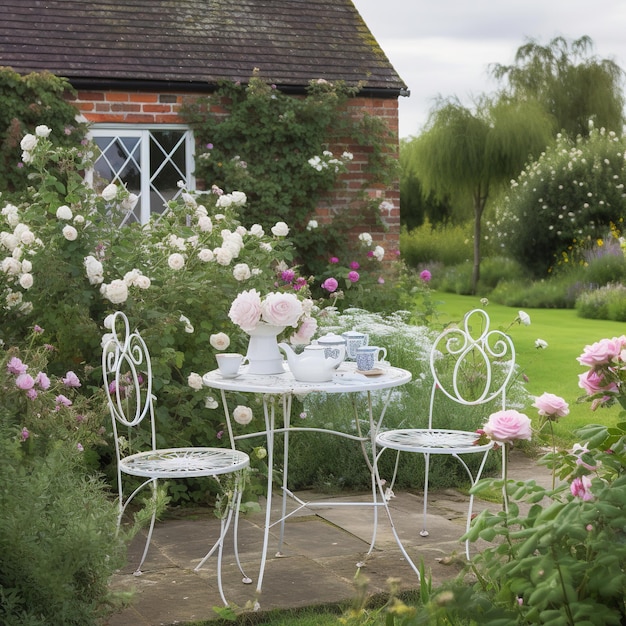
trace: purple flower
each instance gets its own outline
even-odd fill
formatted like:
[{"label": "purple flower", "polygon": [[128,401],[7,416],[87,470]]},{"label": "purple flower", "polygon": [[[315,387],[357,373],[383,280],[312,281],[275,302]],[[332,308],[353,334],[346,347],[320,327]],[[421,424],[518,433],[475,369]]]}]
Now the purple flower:
[{"label": "purple flower", "polygon": [[27,440],[29,438],[30,434],[27,428],[25,427],[23,427],[21,433],[21,441],[23,442]]},{"label": "purple flower", "polygon": [[23,374],[18,375],[15,382],[17,387],[22,390],[29,390],[33,388],[35,381],[31,375],[25,373],[21,373]]},{"label": "purple flower", "polygon": [[339,259],[338,258],[333,256],[333,257],[330,258],[329,261],[331,264],[335,264],[339,263]]},{"label": "purple flower", "polygon": [[216,433],[216,438],[221,440],[223,436],[224,432],[225,431],[221,430]]},{"label": "purple flower", "polygon": [[332,278],[328,278],[322,283],[321,287],[331,293],[335,291],[338,287],[338,281],[334,278],[330,277]]},{"label": "purple flower", "polygon": [[57,410],[59,410],[61,406],[70,406],[72,405],[72,401],[65,396],[61,394],[60,394],[55,398],[55,402],[57,403]]},{"label": "purple flower", "polygon": [[78,414],[80,415],[76,415],[76,421],[79,423],[81,423],[85,421],[85,416]]},{"label": "purple flower", "polygon": [[42,334],[44,331],[44,329],[38,325],[34,325],[33,329],[33,333],[38,334]]},{"label": "purple flower", "polygon": [[33,400],[37,398],[38,394],[38,392],[33,388],[30,389],[26,391],[26,395],[29,400]]},{"label": "purple flower", "polygon": [[213,144],[211,143],[207,143],[206,146],[207,149],[209,150],[213,149]]},{"label": "purple flower", "polygon": [[62,381],[65,386],[71,388],[76,387],[80,387],[81,385],[80,381],[77,376],[73,371],[68,371]]},{"label": "purple flower", "polygon": [[83,452],[84,450],[84,448],[81,443],[77,443],[77,449],[79,452]]},{"label": "purple flower", "polygon": [[349,267],[353,270],[357,270],[360,268],[360,264],[358,262],[354,261],[350,263]]},{"label": "purple flower", "polygon": [[381,276],[380,276],[377,281],[379,285],[380,283],[381,285],[385,283],[385,279]]},{"label": "purple flower", "polygon": [[281,273],[281,279],[286,283],[290,283],[294,280],[295,276],[295,272],[292,270],[286,270]]},{"label": "purple flower", "polygon": [[307,280],[303,277],[298,277],[293,285],[294,290],[298,291],[299,290],[303,288],[307,284]]},{"label": "purple flower", "polygon": [[570,486],[570,490],[573,496],[581,498],[584,501],[588,501],[593,499],[594,497],[591,491],[591,480],[588,476],[584,475],[583,476],[574,478]]},{"label": "purple flower", "polygon": [[354,283],[358,281],[360,277],[357,271],[350,271],[348,274],[348,278],[350,281],[350,282]]},{"label": "purple flower", "polygon": [[29,367],[23,363],[18,357],[12,357],[8,362],[7,366],[7,370],[11,373],[17,375],[22,374],[26,372]]},{"label": "purple flower", "polygon": [[420,274],[420,277],[423,281],[427,283],[430,282],[431,278],[431,272],[427,270],[423,270]]},{"label": "purple flower", "polygon": [[49,378],[45,372],[39,372],[35,379],[35,384],[39,386],[43,391],[49,389],[51,383]]}]

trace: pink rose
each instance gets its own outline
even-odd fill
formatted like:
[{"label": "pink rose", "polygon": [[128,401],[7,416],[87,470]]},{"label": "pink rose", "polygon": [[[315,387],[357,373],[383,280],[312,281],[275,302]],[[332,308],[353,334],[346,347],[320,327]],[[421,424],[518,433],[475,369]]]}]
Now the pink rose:
[{"label": "pink rose", "polygon": [[584,476],[574,478],[570,486],[570,490],[573,496],[576,497],[582,498],[583,501],[587,501],[592,500],[594,496],[591,492],[591,480],[588,476],[584,475]]},{"label": "pink rose", "polygon": [[431,272],[428,270],[423,270],[420,274],[420,278],[425,282],[429,282],[431,279]]},{"label": "pink rose", "polygon": [[67,387],[80,387],[81,385],[80,381],[76,374],[72,371],[68,371],[65,376],[62,380],[63,384]]},{"label": "pink rose", "polygon": [[338,287],[338,281],[334,278],[330,277],[332,278],[328,278],[321,284],[322,288],[331,293],[335,291]]},{"label": "pink rose", "polygon": [[317,329],[318,323],[316,319],[312,317],[305,317],[296,333],[290,337],[290,343],[293,345],[305,345],[309,344]]},{"label": "pink rose", "polygon": [[25,373],[28,368],[28,366],[23,363],[18,357],[11,357],[7,364],[7,370],[11,373],[17,375]]},{"label": "pink rose", "polygon": [[46,390],[50,388],[51,383],[49,378],[45,372],[39,372],[35,379],[35,384],[39,386],[41,390]]},{"label": "pink rose", "polygon": [[626,341],[626,337],[623,336],[619,338],[615,337],[611,339],[603,339],[590,345],[585,346],[583,353],[577,360],[582,365],[590,367],[594,367],[598,365],[608,364],[618,357],[624,348]]},{"label": "pink rose", "polygon": [[357,282],[359,279],[360,278],[359,273],[353,270],[348,273],[348,279],[353,283]]},{"label": "pink rose", "polygon": [[296,327],[303,312],[302,304],[298,297],[292,293],[270,293],[265,298],[262,304],[262,319],[269,324],[277,326],[287,326]]},{"label": "pink rose", "polygon": [[540,416],[555,417],[553,418],[563,417],[569,414],[569,405],[563,398],[547,392],[536,398],[533,406],[537,408]]},{"label": "pink rose", "polygon": [[260,320],[261,316],[261,298],[259,293],[254,289],[241,292],[234,300],[229,311],[229,318],[246,332],[254,329]]},{"label": "pink rose", "polygon": [[526,415],[512,409],[499,411],[491,414],[487,422],[483,427],[484,432],[492,439],[501,443],[511,442],[519,439],[530,440],[532,435],[531,426],[531,421]]},{"label": "pink rose", "polygon": [[589,370],[588,372],[579,375],[579,387],[585,390],[588,395],[593,395],[602,392],[617,392],[618,388],[616,382],[611,382],[607,384],[602,373],[597,372],[593,370]]}]

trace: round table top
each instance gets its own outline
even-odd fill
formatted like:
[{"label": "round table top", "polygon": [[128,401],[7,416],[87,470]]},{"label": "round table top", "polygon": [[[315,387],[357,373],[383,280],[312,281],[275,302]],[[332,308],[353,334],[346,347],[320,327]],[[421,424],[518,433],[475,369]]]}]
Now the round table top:
[{"label": "round table top", "polygon": [[206,373],[202,377],[204,384],[208,387],[230,391],[285,394],[290,393],[297,395],[314,392],[340,393],[369,391],[387,389],[405,384],[411,380],[411,373],[407,370],[383,364],[375,371],[380,372],[376,375],[365,375],[356,373],[356,363],[345,361],[335,371],[332,381],[320,382],[305,382],[296,380],[285,362],[283,373],[268,375],[248,374],[246,365],[242,366],[238,375],[232,378],[227,378],[221,375],[218,369]]}]

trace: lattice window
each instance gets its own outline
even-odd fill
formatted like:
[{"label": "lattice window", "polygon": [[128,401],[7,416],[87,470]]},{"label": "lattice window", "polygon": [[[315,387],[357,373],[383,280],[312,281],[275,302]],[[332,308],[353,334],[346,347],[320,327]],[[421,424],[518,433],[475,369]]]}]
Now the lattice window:
[{"label": "lattice window", "polygon": [[139,198],[137,205],[122,219],[122,223],[137,221],[145,224],[151,215],[163,213],[167,202],[180,194],[179,181],[183,181],[187,189],[194,189],[193,164],[194,151],[193,134],[188,128],[180,125],[161,125],[157,127],[145,127],[133,125],[120,125],[102,124],[92,126],[89,135],[101,152],[95,162],[93,170],[87,174],[87,180],[99,191],[111,182],[125,185],[129,192],[135,193]]}]

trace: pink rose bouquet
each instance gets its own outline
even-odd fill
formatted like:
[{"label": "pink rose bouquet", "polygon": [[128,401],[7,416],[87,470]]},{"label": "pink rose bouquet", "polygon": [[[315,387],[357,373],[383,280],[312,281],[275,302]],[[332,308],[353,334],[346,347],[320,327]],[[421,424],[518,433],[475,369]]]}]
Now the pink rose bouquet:
[{"label": "pink rose bouquet", "polygon": [[317,328],[317,320],[311,317],[313,302],[310,298],[301,299],[295,293],[281,292],[271,292],[264,297],[255,289],[240,292],[232,303],[229,312],[229,318],[245,332],[249,332],[255,329],[257,325],[263,323],[274,326],[298,328],[297,332],[290,338],[291,343],[298,344],[305,344],[309,343]]}]

